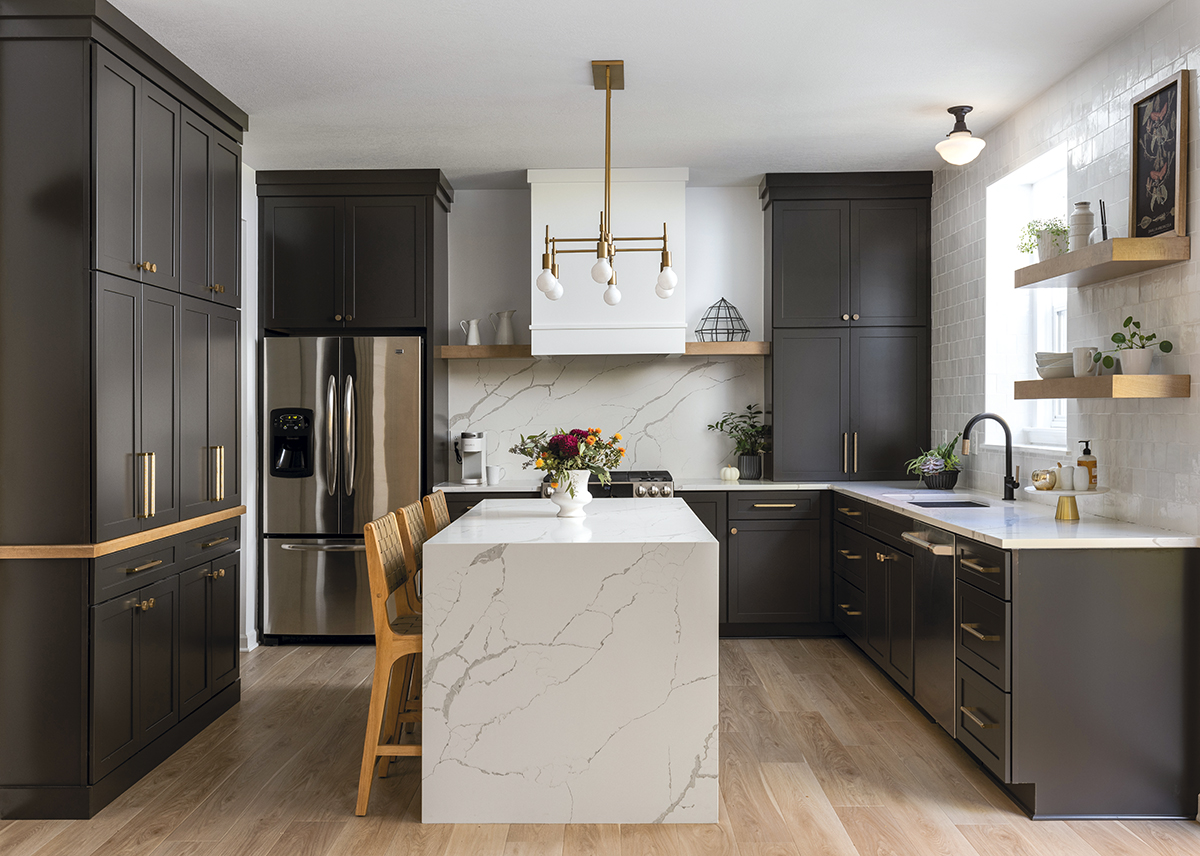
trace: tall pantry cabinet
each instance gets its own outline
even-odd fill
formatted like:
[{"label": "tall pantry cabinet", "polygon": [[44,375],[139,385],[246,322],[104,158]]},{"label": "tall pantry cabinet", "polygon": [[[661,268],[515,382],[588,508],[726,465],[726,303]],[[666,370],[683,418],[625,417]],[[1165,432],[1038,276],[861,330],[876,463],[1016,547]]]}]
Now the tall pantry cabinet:
[{"label": "tall pantry cabinet", "polygon": [[768,408],[772,426],[772,449],[766,457],[766,477],[782,481],[872,480],[904,478],[904,463],[926,448],[930,438],[930,208],[932,174],[928,172],[883,173],[766,174],[760,188],[765,213],[766,271],[765,315],[772,332],[772,354],[766,359]]},{"label": "tall pantry cabinet", "polygon": [[240,521],[239,469],[240,209],[241,143],[247,115],[104,0],[6,0],[0,6],[0,471],[0,699],[0,817],[89,817],[239,700],[237,671]]}]

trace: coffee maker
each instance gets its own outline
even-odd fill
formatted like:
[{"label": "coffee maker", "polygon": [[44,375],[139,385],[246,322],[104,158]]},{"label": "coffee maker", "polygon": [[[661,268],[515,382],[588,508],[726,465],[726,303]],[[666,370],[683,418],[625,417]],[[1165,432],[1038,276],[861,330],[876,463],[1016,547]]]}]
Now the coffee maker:
[{"label": "coffee maker", "polygon": [[486,432],[479,432],[463,431],[455,442],[456,457],[461,466],[461,483],[465,485],[481,485],[486,483]]}]

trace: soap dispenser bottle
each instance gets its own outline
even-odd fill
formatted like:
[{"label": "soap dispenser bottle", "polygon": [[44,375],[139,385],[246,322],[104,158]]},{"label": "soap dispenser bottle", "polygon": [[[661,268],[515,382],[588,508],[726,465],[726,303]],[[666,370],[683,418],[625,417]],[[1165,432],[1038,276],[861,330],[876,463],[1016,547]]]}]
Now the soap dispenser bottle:
[{"label": "soap dispenser bottle", "polygon": [[1085,447],[1077,460],[1077,465],[1081,467],[1086,467],[1089,472],[1090,480],[1090,485],[1086,486],[1076,485],[1076,490],[1094,490],[1097,486],[1097,459],[1092,453],[1090,446],[1090,439],[1077,441]]}]

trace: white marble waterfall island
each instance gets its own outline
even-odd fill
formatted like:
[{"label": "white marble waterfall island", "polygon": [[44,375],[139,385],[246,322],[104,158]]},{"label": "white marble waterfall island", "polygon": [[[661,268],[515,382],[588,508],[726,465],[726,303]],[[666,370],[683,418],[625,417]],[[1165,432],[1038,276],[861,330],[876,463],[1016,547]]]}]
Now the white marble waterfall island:
[{"label": "white marble waterfall island", "polygon": [[550,500],[486,500],[424,545],[423,634],[422,819],[429,823],[716,823],[718,813],[718,544],[681,499],[595,499],[581,521],[559,519]]}]

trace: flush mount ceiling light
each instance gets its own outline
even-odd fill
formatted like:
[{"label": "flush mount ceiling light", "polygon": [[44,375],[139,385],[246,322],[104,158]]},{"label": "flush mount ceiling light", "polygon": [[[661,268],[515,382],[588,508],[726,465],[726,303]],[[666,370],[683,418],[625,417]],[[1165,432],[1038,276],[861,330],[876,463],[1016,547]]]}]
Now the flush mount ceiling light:
[{"label": "flush mount ceiling light", "polygon": [[[655,293],[662,299],[670,298],[679,279],[672,269],[667,242],[667,226],[664,222],[662,237],[613,237],[611,230],[610,212],[611,204],[611,97],[613,89],[624,89],[623,61],[592,61],[594,89],[606,91],[604,207],[600,215],[598,238],[558,238],[550,236],[550,226],[546,225],[546,250],[542,257],[543,269],[534,282],[550,301],[562,297],[563,288],[558,279],[559,269],[556,259],[557,253],[591,253],[592,249],[558,249],[557,243],[596,243],[596,261],[591,270],[592,279],[598,283],[609,285],[602,296],[608,305],[616,305],[622,296],[616,287],[615,256],[617,252],[661,252],[660,273],[657,278]],[[648,247],[626,246],[631,243],[641,243],[655,242],[657,246]]]},{"label": "flush mount ceiling light", "polygon": [[955,165],[963,165],[975,160],[986,144],[982,138],[974,137],[965,124],[965,115],[974,109],[970,106],[955,106],[946,110],[957,119],[946,139],[936,144],[935,148],[944,160]]}]

